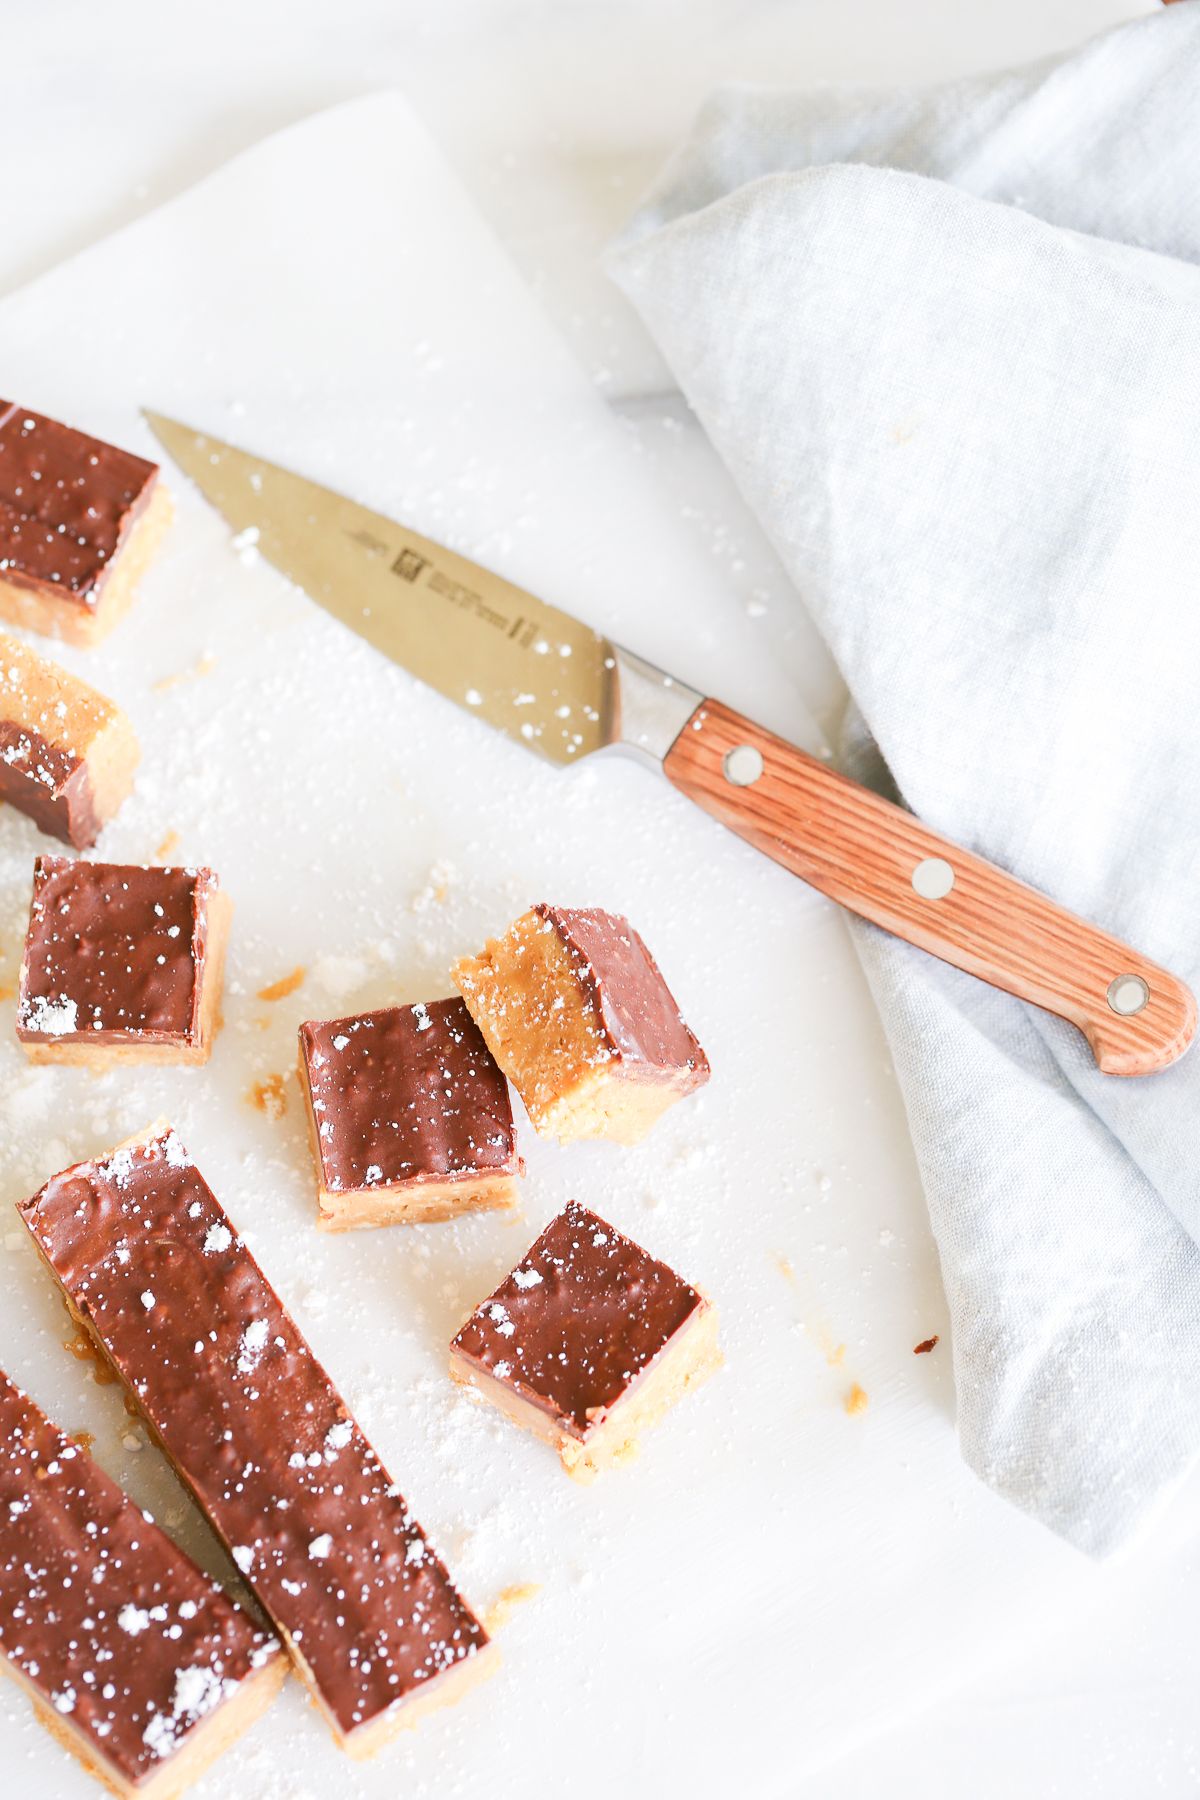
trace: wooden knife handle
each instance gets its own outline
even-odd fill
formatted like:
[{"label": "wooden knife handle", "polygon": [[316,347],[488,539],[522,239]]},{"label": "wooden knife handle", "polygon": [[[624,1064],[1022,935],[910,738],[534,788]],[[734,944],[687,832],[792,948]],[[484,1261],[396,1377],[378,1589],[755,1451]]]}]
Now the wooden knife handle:
[{"label": "wooden knife handle", "polygon": [[679,790],[750,843],[841,905],[956,967],[1068,1020],[1083,1032],[1103,1073],[1141,1076],[1169,1065],[1187,1049],[1196,1029],[1196,1003],[1187,985],[1129,947],[1066,911],[1045,896],[925,827],[919,820],[710,698],[701,703],[665,758],[665,772]]}]

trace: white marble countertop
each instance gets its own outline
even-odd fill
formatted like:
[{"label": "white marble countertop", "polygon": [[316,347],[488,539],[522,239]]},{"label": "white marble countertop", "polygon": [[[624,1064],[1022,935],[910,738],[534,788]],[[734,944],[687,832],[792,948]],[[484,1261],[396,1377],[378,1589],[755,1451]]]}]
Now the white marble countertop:
[{"label": "white marble countertop", "polygon": [[[209,0],[200,13],[133,0],[61,0],[8,23],[0,164],[11,174],[0,251],[0,295],[167,198],[273,129],[338,100],[392,85],[408,95],[600,391],[620,414],[755,620],[794,606],[770,551],[676,395],[652,344],[597,269],[597,250],[622,222],[709,87],[721,79],[869,84],[931,79],[1040,56],[1146,8],[1131,0],[1016,0],[1002,8],[966,8],[946,0],[867,0],[840,10],[809,0],[466,0],[434,8],[417,0],[344,0],[335,9],[311,0]],[[886,1791],[897,1800],[1006,1800],[1013,1794],[1081,1800],[1192,1794],[1200,1776],[1200,1743],[1190,1677],[1200,1551],[1192,1550],[1152,1569],[1135,1564],[1110,1582],[1107,1604],[1081,1633],[1067,1617],[1014,1668],[897,1728],[799,1792],[813,1800],[865,1800]],[[844,695],[821,646],[799,617],[781,634],[791,678],[822,724],[835,719]]]}]

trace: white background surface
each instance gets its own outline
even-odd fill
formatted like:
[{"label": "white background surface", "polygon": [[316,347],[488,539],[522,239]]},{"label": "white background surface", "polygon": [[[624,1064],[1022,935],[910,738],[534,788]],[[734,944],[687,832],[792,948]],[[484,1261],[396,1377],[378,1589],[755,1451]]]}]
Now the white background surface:
[{"label": "white background surface", "polygon": [[[12,287],[172,194],[272,128],[341,98],[394,84],[411,98],[600,391],[626,421],[651,481],[675,508],[698,553],[711,555],[801,696],[827,721],[841,702],[836,680],[793,610],[770,555],[670,392],[656,356],[594,265],[597,248],[622,221],[705,91],[718,79],[884,82],[931,78],[1043,54],[1128,15],[1132,7],[1075,3],[982,9],[869,0],[850,10],[817,5],[625,4],[366,5],[236,5],[224,0],[203,10],[73,4],[27,11],[8,31],[0,164],[12,177],[6,185],[0,288]],[[1196,1552],[1106,1575],[1100,1614],[1031,1643],[1021,1663],[918,1718],[797,1792],[838,1800],[871,1796],[1062,1795],[1070,1799],[1195,1791],[1198,1749],[1194,1713]],[[814,1033],[825,1033],[820,1083],[803,1096],[812,1150],[861,1131],[862,1059],[871,1040],[860,989],[834,920],[807,928],[829,933],[831,980],[815,1006]],[[915,1187],[895,1106],[870,1121],[880,1168],[894,1169],[895,1203],[910,1208]],[[403,235],[403,219],[379,218],[379,230]],[[0,387],[20,385],[6,369]]]}]

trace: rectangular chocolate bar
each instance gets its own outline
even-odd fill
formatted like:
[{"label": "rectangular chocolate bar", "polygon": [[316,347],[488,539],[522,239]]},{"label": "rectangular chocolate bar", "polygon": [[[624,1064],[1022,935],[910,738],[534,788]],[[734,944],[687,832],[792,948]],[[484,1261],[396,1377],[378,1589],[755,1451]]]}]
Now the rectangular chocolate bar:
[{"label": "rectangular chocolate bar", "polygon": [[171,519],[170,501],[156,465],[13,402],[0,399],[0,617],[24,628],[79,644],[95,643],[107,633],[132,602],[138,583]]},{"label": "rectangular chocolate bar", "polygon": [[79,1163],[55,1177],[19,1210],[74,1313],[94,1336],[278,1629],[344,1749],[363,1756],[420,1712],[453,1698],[487,1663],[487,1634],[454,1587],[398,1490],[173,1131],[156,1128],[100,1160]]},{"label": "rectangular chocolate bar", "polygon": [[519,1092],[537,1132],[565,1142],[601,1136],[628,1145],[641,1140],[668,1106],[706,1083],[710,1072],[707,1056],[683,1018],[648,948],[626,918],[597,909],[568,909],[542,903],[518,918],[501,938],[490,941],[478,955],[461,959],[451,973],[497,1062]]},{"label": "rectangular chocolate bar", "polygon": [[566,1470],[579,1481],[590,1481],[604,1468],[628,1461],[637,1451],[639,1439],[686,1391],[699,1385],[720,1366],[716,1312],[710,1301],[671,1269],[589,1210],[572,1201],[548,1226],[519,1265],[474,1312],[451,1342],[451,1373],[520,1424],[555,1447]]},{"label": "rectangular chocolate bar", "polygon": [[90,847],[130,792],[140,749],[122,710],[95,690],[7,634],[0,634],[0,799],[28,815],[41,830],[79,849]]},{"label": "rectangular chocolate bar", "polygon": [[28,1397],[0,1372],[0,1662],[29,1695],[40,1718],[61,1742],[118,1794],[156,1800],[180,1793],[269,1706],[285,1676],[288,1663],[278,1647],[120,1489],[81,1448],[55,1427]]},{"label": "rectangular chocolate bar", "polygon": [[328,1231],[452,1217],[466,1210],[513,1206],[523,1164],[517,1151],[509,1088],[462,1000],[455,998],[390,1008],[332,1021],[308,1021],[300,1027],[300,1079],[307,1100],[312,1146],[318,1177],[319,1224]]},{"label": "rectangular chocolate bar", "polygon": [[19,982],[16,1034],[30,1061],[80,1063],[99,1068],[128,1063],[202,1063],[209,1058],[217,1024],[230,905],[211,869],[107,864],[43,855],[35,861],[32,903]]}]

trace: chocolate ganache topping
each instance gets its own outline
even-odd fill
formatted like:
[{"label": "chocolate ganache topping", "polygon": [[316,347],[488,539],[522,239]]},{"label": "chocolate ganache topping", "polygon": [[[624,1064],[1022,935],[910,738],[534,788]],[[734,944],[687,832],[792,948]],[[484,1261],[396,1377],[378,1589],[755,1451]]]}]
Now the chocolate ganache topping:
[{"label": "chocolate ganache topping", "polygon": [[35,863],[33,896],[18,1007],[19,1031],[65,1037],[85,1036],[98,1043],[134,1034],[151,1041],[194,1037],[199,1024],[209,896],[217,882],[210,870],[85,862],[45,855]]},{"label": "chocolate ganache topping", "polygon": [[51,743],[32,728],[7,720],[0,720],[0,800],[18,807],[45,833],[81,849],[93,843],[101,826],[95,808],[89,773],[84,758],[67,748]]},{"label": "chocolate ganache topping", "polygon": [[705,1052],[684,1020],[648,948],[626,918],[597,909],[571,909],[540,903],[533,910],[554,928],[568,952],[604,1026],[611,1047],[622,1061],[645,1065],[645,1072],[689,1070],[693,1076],[691,1088],[707,1082],[711,1070]]},{"label": "chocolate ganache topping", "polygon": [[333,1192],[430,1178],[445,1181],[482,1171],[516,1171],[519,1166],[508,1085],[462,999],[454,998],[386,1009],[335,1021],[305,1023],[300,1030],[302,1053],[316,1119],[324,1185]]}]

